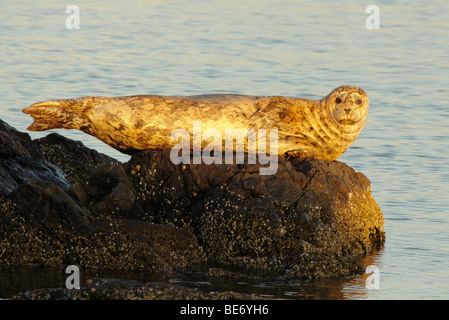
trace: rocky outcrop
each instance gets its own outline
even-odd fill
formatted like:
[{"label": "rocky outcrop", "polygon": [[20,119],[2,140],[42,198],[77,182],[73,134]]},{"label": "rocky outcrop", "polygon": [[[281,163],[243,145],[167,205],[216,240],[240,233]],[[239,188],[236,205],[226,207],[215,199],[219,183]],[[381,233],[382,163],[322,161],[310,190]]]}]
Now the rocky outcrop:
[{"label": "rocky outcrop", "polygon": [[0,197],[10,194],[13,190],[17,189],[20,184],[30,179],[41,179],[51,181],[63,188],[67,189],[69,185],[62,170],[50,162],[44,160],[43,156],[38,146],[32,142],[28,134],[19,132],[0,119]]},{"label": "rocky outcrop", "polygon": [[168,152],[147,151],[136,154],[125,164],[86,148],[82,144],[55,134],[33,141],[25,134],[0,121],[0,263],[6,264],[65,265],[74,264],[81,268],[86,267],[171,272],[207,262],[224,268],[231,266],[240,270],[261,270],[290,277],[311,278],[335,276],[357,272],[360,268],[355,259],[384,242],[382,211],[372,197],[368,178],[341,162],[316,160],[279,160],[277,172],[273,175],[259,175],[260,164],[229,165],[183,164],[176,165],[171,162]]},{"label": "rocky outcrop", "polygon": [[11,297],[11,300],[190,300],[263,300],[260,296],[249,294],[238,293],[230,291],[220,292],[204,292],[196,288],[189,288],[184,286],[161,283],[150,283],[144,284],[137,281],[130,280],[104,279],[94,278],[88,280],[82,284],[79,290],[74,290],[63,288],[43,289],[31,290]]},{"label": "rocky outcrop", "polygon": [[151,208],[147,215],[154,221],[173,224],[188,230],[195,234],[211,262],[241,268],[277,271],[299,277],[322,277],[351,273],[357,269],[354,259],[384,241],[383,218],[380,208],[371,196],[370,182],[364,175],[355,171],[341,162],[316,160],[308,161],[294,160],[290,162],[279,159],[278,170],[274,175],[259,175],[259,165],[172,165],[168,152],[146,151],[135,156],[124,166],[137,188],[138,201],[145,208]]},{"label": "rocky outcrop", "polygon": [[[155,272],[170,272],[205,261],[205,254],[196,237],[187,231],[171,225],[161,225],[140,219],[130,219],[126,214],[132,212],[134,218],[138,217],[138,204],[132,191],[133,185],[127,184],[131,189],[126,192],[126,176],[123,166],[118,162],[85,147],[79,142],[75,142],[53,133],[45,138],[34,141],[26,134],[21,134],[3,122],[0,133],[3,152],[0,157],[1,183],[3,193],[0,199],[0,264],[62,265],[74,264],[82,268],[104,268],[111,269],[144,270]],[[45,168],[52,168],[43,174]]]}]

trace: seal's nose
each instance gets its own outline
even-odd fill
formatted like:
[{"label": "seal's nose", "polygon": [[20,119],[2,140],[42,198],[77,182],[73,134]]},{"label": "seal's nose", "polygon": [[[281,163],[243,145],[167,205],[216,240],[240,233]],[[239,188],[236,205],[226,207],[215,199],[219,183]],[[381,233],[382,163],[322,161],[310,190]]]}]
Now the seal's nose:
[{"label": "seal's nose", "polygon": [[348,114],[349,114],[351,110],[350,108],[346,108],[344,109],[347,115]]}]

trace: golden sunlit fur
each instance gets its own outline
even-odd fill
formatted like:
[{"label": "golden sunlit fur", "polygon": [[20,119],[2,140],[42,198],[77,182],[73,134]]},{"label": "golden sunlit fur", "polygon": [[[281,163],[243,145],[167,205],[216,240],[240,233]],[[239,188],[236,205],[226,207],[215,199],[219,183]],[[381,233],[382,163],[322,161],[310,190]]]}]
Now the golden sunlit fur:
[{"label": "golden sunlit fur", "polygon": [[218,129],[224,138],[225,129],[257,130],[262,129],[278,129],[278,154],[282,155],[330,160],[336,159],[344,153],[361,132],[365,123],[369,104],[368,97],[362,89],[352,86],[340,86],[321,100],[268,96],[263,97],[221,94],[183,97],[179,96],[165,96],[147,95],[110,98],[106,97],[85,97],[74,99],[54,100],[36,103],[22,111],[34,117],[34,122],[28,129],[34,131],[39,131],[57,128],[78,129],[95,137],[123,153],[132,154],[140,150],[152,149],[159,150],[170,150],[178,141],[170,141],[170,135],[173,130],[181,128],[192,134],[193,121],[201,121],[201,130]]}]

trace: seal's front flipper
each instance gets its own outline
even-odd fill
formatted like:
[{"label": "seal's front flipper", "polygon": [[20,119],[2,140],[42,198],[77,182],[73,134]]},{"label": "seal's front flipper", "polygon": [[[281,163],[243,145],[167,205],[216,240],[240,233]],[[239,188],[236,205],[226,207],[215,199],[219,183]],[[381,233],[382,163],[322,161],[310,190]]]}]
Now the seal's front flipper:
[{"label": "seal's front flipper", "polygon": [[309,150],[300,149],[296,149],[294,150],[290,150],[284,153],[283,158],[288,161],[294,159],[294,158],[303,159],[312,159],[315,157],[314,156],[313,152]]}]

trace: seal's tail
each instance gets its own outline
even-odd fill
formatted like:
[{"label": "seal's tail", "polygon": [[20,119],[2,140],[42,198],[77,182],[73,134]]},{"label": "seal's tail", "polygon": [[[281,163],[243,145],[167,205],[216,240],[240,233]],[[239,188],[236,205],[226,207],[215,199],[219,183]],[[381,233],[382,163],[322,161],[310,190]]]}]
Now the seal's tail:
[{"label": "seal's tail", "polygon": [[28,127],[28,130],[33,131],[41,131],[58,128],[71,129],[79,129],[87,124],[87,119],[85,116],[85,112],[94,105],[94,97],[82,97],[84,98],[57,100],[52,100],[36,103],[22,110],[24,113],[29,114],[34,118],[34,122]]}]

